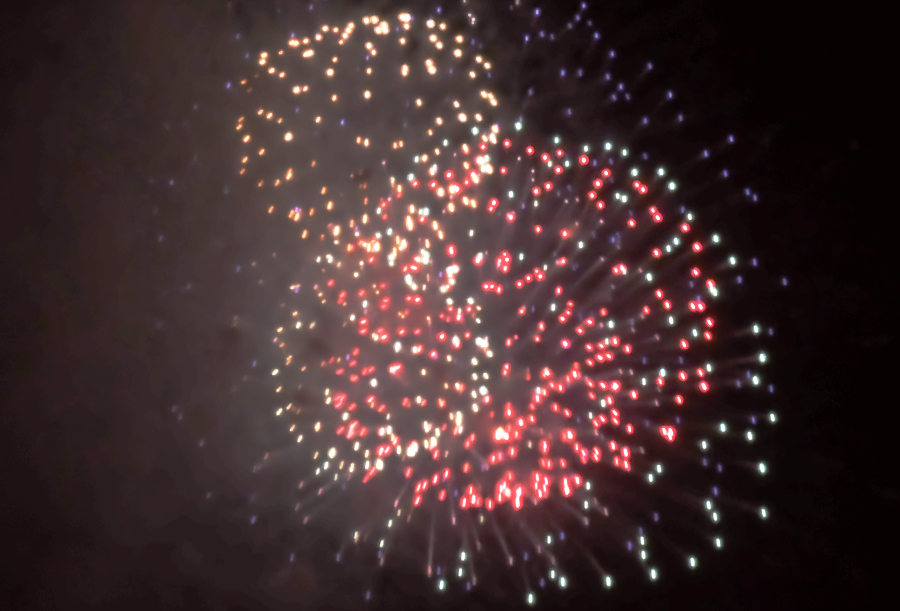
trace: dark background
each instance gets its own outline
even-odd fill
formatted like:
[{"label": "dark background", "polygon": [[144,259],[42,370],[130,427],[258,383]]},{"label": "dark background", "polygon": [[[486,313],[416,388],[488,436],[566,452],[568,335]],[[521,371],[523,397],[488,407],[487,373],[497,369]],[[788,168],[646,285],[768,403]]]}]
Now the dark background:
[{"label": "dark background", "polygon": [[[317,558],[302,558],[295,573],[274,584],[250,542],[233,522],[198,502],[206,485],[192,455],[182,450],[167,406],[192,383],[221,373],[192,364],[231,345],[223,313],[212,304],[175,336],[153,332],[178,297],[170,288],[203,268],[223,247],[212,243],[188,273],[178,261],[160,258],[152,211],[158,201],[178,197],[146,179],[185,172],[191,149],[210,145],[201,132],[169,136],[160,126],[190,113],[190,103],[228,72],[221,59],[229,33],[273,20],[278,0],[242,3],[237,12],[214,0],[89,1],[20,3],[3,14],[0,223],[3,254],[0,348],[3,402],[0,449],[3,607],[10,609],[282,609],[277,596],[300,600],[290,608],[326,608],[332,582],[315,569]],[[745,235],[776,275],[790,278],[790,288],[760,304],[778,328],[772,371],[781,421],[773,436],[771,500],[775,518],[758,539],[745,540],[693,577],[599,598],[573,594],[559,602],[571,608],[700,609],[837,609],[866,607],[884,585],[894,555],[898,491],[893,472],[896,423],[888,356],[894,339],[885,304],[896,283],[888,265],[896,195],[877,162],[875,134],[888,131],[878,84],[888,76],[878,15],[850,5],[837,12],[773,2],[739,4],[699,1],[674,3],[602,3],[596,18],[604,32],[619,27],[633,35],[623,48],[657,60],[712,128],[757,144],[746,168],[764,203],[747,211]],[[415,594],[430,586],[387,574],[383,604],[412,609],[431,604]],[[216,218],[180,224],[200,244],[223,230]],[[212,160],[192,171],[202,178],[212,178],[219,167]]]}]

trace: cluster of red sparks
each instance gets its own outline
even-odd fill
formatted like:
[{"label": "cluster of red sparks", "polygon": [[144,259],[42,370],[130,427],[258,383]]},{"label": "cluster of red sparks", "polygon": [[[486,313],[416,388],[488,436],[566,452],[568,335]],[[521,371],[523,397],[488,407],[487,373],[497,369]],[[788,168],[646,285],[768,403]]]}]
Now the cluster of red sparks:
[{"label": "cluster of red sparks", "polygon": [[[637,231],[639,225],[664,223],[648,184],[636,179],[627,183],[629,214],[611,210],[606,200],[622,200],[610,167],[601,167],[586,153],[572,159],[562,148],[540,153],[531,145],[516,154],[510,138],[492,146],[488,137],[477,147],[463,146],[455,161],[467,169],[458,183],[451,169],[428,181],[414,178],[350,225],[349,233],[332,230],[334,257],[322,270],[326,277],[312,287],[324,304],[332,304],[356,334],[354,343],[321,363],[334,377],[326,398],[338,415],[331,433],[348,442],[342,464],[367,482],[395,463],[407,478],[417,478],[407,500],[416,508],[431,490],[440,502],[452,497],[460,508],[492,508],[508,502],[515,510],[547,498],[553,486],[567,498],[586,482],[576,466],[607,461],[619,470],[632,470],[632,438],[640,425],[628,421],[633,409],[667,403],[682,407],[691,386],[704,393],[710,388],[704,367],[697,365],[671,372],[655,371],[648,390],[645,371],[624,368],[616,361],[635,355],[636,343],[657,351],[640,324],[676,313],[685,321],[674,326],[676,350],[689,357],[695,344],[712,340],[713,318],[705,315],[705,298],[662,287],[662,282],[685,284],[703,275],[695,264],[683,278],[661,275],[658,282],[624,281],[665,264],[662,246],[652,246],[644,253],[620,250],[605,262],[607,283],[622,279],[621,290],[639,291],[640,299],[630,298],[631,318],[619,331],[605,304],[586,307],[566,297],[571,280],[562,282],[558,272],[571,268],[572,261],[596,256],[596,247],[584,247],[585,233],[601,224],[626,221],[619,231]],[[553,230],[529,217],[532,210],[550,206],[572,209]],[[482,204],[475,195],[500,187],[494,179],[516,181],[515,206],[492,196]],[[558,256],[538,261],[524,239],[551,241]],[[590,189],[565,199],[555,188],[551,176],[562,184],[586,182]],[[678,426],[669,421],[653,425],[660,438],[674,443]],[[702,241],[678,241],[683,252],[702,253]],[[525,357],[519,346],[523,342],[550,346]],[[682,220],[673,231],[680,236],[691,234],[691,223]],[[482,316],[508,320],[502,327],[487,328]],[[503,149],[506,161],[495,169],[489,159]],[[689,323],[697,323],[703,334],[691,338]],[[326,428],[317,447],[331,444]],[[707,278],[702,285],[713,291],[716,282]],[[479,439],[489,439],[492,447],[476,446]],[[436,365],[443,369],[439,379],[431,373]],[[516,230],[489,229],[505,223]],[[529,206],[521,206],[523,188]],[[460,226],[474,233],[460,235]],[[582,239],[582,246],[566,248]]]}]

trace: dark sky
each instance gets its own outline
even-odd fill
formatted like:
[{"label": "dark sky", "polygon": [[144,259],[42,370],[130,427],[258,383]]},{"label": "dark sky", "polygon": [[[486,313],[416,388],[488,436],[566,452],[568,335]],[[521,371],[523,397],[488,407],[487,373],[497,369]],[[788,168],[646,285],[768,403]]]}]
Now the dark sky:
[{"label": "dark sky", "polygon": [[[216,0],[79,1],[23,4],[5,15],[2,39],[2,203],[3,289],[0,347],[2,358],[2,497],[4,609],[287,609],[278,599],[306,601],[290,608],[355,608],[333,592],[344,578],[320,571],[317,557],[302,558],[295,573],[273,577],[258,547],[230,518],[228,506],[204,506],[199,500],[217,471],[187,451],[166,407],[211,379],[226,377],[233,354],[249,348],[228,332],[228,311],[217,299],[185,313],[172,288],[228,252],[228,209],[215,216],[196,212],[219,204],[203,190],[225,166],[213,128],[227,114],[212,109],[188,131],[165,131],[163,124],[188,116],[194,100],[215,109],[211,84],[225,80],[229,37],[238,29],[263,27],[280,0],[252,3],[237,17]],[[610,609],[846,609],[873,603],[894,553],[887,518],[899,508],[893,468],[896,419],[887,383],[894,336],[887,322],[886,294],[892,285],[888,249],[894,195],[874,164],[873,122],[878,118],[881,38],[869,30],[879,17],[847,5],[839,12],[794,9],[782,1],[744,4],[698,1],[672,3],[602,3],[595,16],[604,31],[618,31],[622,52],[658,59],[714,133],[734,132],[753,146],[744,167],[764,202],[746,211],[746,240],[773,273],[789,277],[791,289],[769,295],[760,307],[778,327],[772,367],[782,421],[771,439],[775,474],[768,491],[777,517],[766,531],[740,543],[695,577],[608,596]],[[193,173],[198,200],[178,201],[178,193],[148,183],[148,178],[183,174],[195,149],[210,153]],[[385,575],[385,600],[399,610],[429,605],[414,594],[425,587],[414,579]],[[189,258],[159,254],[156,222],[166,225],[171,240],[199,244]],[[576,609],[604,603],[576,593],[561,601]],[[149,212],[164,200],[172,211],[159,221]]]}]

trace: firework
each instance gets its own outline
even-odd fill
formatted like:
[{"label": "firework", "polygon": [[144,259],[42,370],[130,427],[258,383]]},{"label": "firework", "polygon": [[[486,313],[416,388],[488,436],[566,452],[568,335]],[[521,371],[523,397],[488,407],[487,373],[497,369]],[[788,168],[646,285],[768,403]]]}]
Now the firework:
[{"label": "firework", "polygon": [[[278,256],[290,275],[273,305],[282,317],[271,339],[283,363],[271,371],[278,418],[304,456],[297,482],[297,520],[309,524],[338,507],[352,517],[345,526],[347,541],[372,548],[383,565],[393,557],[410,559],[444,591],[455,579],[470,589],[504,564],[520,579],[530,603],[538,586],[570,583],[564,560],[572,549],[588,561],[598,582],[611,587],[618,552],[652,580],[659,574],[654,545],[693,569],[705,548],[722,548],[720,479],[725,468],[764,474],[766,465],[754,456],[754,428],[763,416],[722,405],[732,389],[763,386],[758,369],[767,357],[751,340],[762,333],[759,325],[737,328],[721,318],[727,291],[742,280],[740,262],[719,235],[705,231],[679,194],[678,181],[665,169],[613,142],[553,139],[510,117],[487,86],[491,66],[470,40],[432,19],[419,24],[405,13],[392,21],[370,18],[288,41],[284,49],[259,55],[257,73],[240,84],[260,104],[236,125],[245,148],[240,173],[253,176],[270,214],[292,228],[294,242]],[[347,509],[367,488],[379,491],[362,511]]]},{"label": "firework", "polygon": [[250,58],[257,66],[253,74],[238,82],[242,105],[254,109],[239,119],[236,128],[243,144],[240,174],[252,178],[268,204],[268,213],[297,222],[301,240],[320,240],[329,223],[353,215],[355,202],[364,202],[368,183],[393,179],[415,153],[437,161],[447,145],[464,140],[489,121],[497,104],[496,96],[484,86],[492,66],[463,35],[447,33],[447,24],[430,19],[420,24],[404,13],[389,21],[372,16],[334,26],[325,24],[310,36],[288,38],[283,46]]}]

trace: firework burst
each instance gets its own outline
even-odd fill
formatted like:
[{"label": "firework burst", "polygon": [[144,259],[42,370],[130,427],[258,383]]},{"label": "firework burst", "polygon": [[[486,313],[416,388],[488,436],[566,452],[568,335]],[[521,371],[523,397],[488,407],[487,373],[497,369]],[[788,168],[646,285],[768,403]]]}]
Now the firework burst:
[{"label": "firework burst", "polygon": [[[737,324],[728,316],[728,292],[743,283],[744,262],[727,250],[727,241],[703,226],[668,169],[614,142],[551,137],[512,115],[488,85],[492,67],[472,40],[440,23],[403,14],[392,20],[369,17],[286,41],[284,48],[259,54],[254,74],[239,83],[254,109],[236,124],[243,147],[240,173],[254,181],[267,212],[285,228],[273,257],[288,281],[273,289],[279,320],[271,339],[282,363],[270,372],[277,403],[273,412],[299,453],[294,509],[299,522],[311,524],[336,510],[346,517],[338,559],[355,543],[373,551],[380,563],[411,561],[443,591],[457,581],[470,590],[506,565],[529,603],[550,581],[563,588],[571,581],[566,560],[574,553],[589,564],[594,580],[610,588],[625,556],[636,570],[654,581],[669,557],[693,569],[705,550],[724,546],[719,525],[728,506],[766,518],[766,509],[722,493],[725,472],[757,477],[767,469],[756,453],[755,426],[776,416],[732,407],[733,390],[764,387],[759,370],[767,356],[755,343],[762,326]],[[258,466],[263,470],[287,451],[273,448]]]},{"label": "firework burst", "polygon": [[356,207],[348,205],[348,200],[363,200],[367,185],[374,180],[380,183],[408,165],[414,154],[437,160],[448,145],[464,140],[492,117],[498,102],[485,85],[492,66],[463,35],[447,33],[447,24],[430,19],[420,24],[404,13],[391,20],[368,16],[336,26],[324,25],[310,37],[290,37],[281,48],[247,58],[258,64],[252,75],[238,82],[242,104],[254,110],[239,119],[236,127],[243,145],[240,174],[251,178],[269,203],[269,213],[299,223],[301,240],[319,240],[330,222],[354,216]]}]

